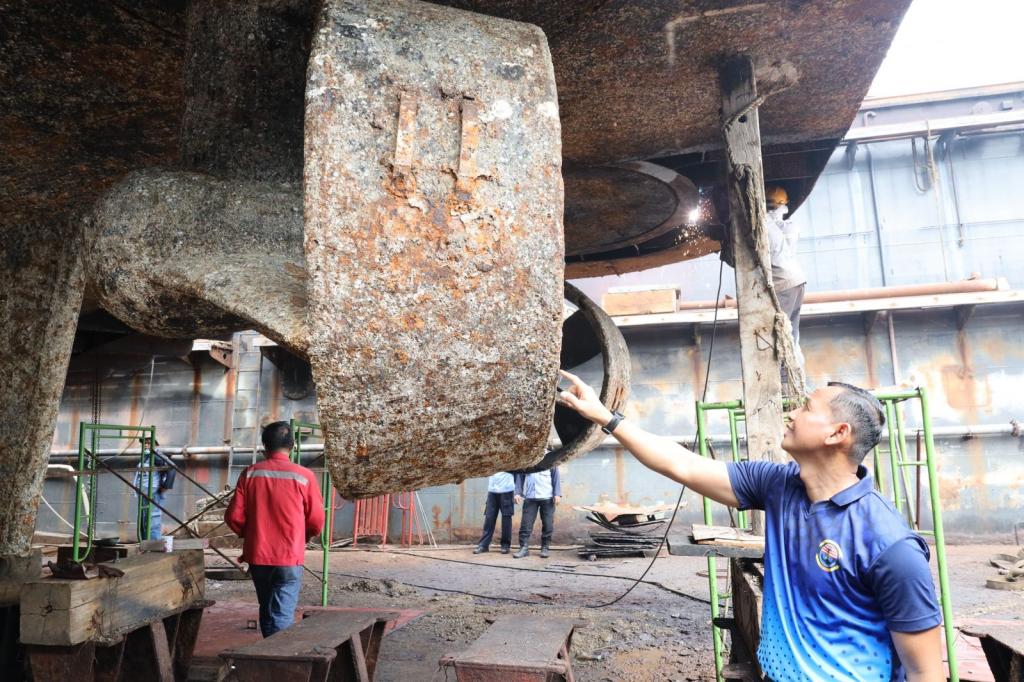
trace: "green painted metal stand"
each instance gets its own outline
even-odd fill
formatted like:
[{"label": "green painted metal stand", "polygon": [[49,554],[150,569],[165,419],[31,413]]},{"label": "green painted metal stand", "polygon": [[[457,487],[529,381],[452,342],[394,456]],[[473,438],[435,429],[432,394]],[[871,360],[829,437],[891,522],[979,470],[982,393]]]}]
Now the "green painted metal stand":
[{"label": "green painted metal stand", "polygon": [[[921,387],[902,391],[873,393],[883,405],[887,426],[891,492],[891,497],[898,512],[904,515],[913,529],[921,535],[933,535],[940,587],[940,604],[942,612],[950,681],[959,682],[952,611],[938,481],[935,450],[928,399],[925,389]],[[741,400],[723,402],[696,402],[697,436],[700,456],[708,457],[710,452],[707,425],[707,412],[725,410],[728,419],[732,462],[740,461],[739,423],[745,419]],[[911,504],[907,471],[908,467],[925,467],[927,472],[933,531],[920,530],[920,521]],[[915,400],[919,400],[921,419],[920,430],[924,439],[925,459],[908,459],[907,451],[906,428],[899,403]],[[716,559],[708,556],[708,570],[712,620],[718,618],[720,609],[718,592]],[[723,637],[721,629],[712,624],[716,677],[719,682],[723,682]],[[873,470],[876,488],[884,494],[881,450],[877,446],[873,453]],[[702,497],[705,524],[712,525],[711,500]],[[749,528],[747,514],[739,511],[736,522],[740,528]]]},{"label": "green painted metal stand", "polygon": [[[907,508],[907,517],[918,534],[934,536],[936,558],[940,587],[940,604],[942,612],[950,682],[960,682],[955,647],[956,634],[954,627],[944,536],[934,440],[927,391],[922,387],[900,391],[873,393],[885,406],[889,437],[890,463],[894,505],[902,514],[904,503]],[[921,530],[909,500],[909,489],[906,477],[907,467],[926,467],[933,531]],[[922,461],[907,459],[905,427],[899,404],[914,399],[919,401],[921,425],[926,458]],[[881,479],[881,472],[876,468],[875,473],[877,479]]]},{"label": "green painted metal stand", "polygon": [[[700,401],[696,402],[697,435],[699,454],[703,457],[710,457],[709,441],[707,430],[707,411],[726,410],[730,424],[730,436],[733,446],[733,459],[738,461],[738,414],[742,409],[742,401],[735,401],[711,403]],[[723,653],[724,647],[722,630],[713,623],[720,615],[719,597],[717,579],[717,558],[708,555],[707,560],[712,622],[712,631],[716,676],[717,682],[723,682]],[[705,524],[712,525],[712,513],[711,500],[702,496],[703,516]]]},{"label": "green painted metal stand", "polygon": [[[325,459],[321,480],[321,491],[324,502],[325,522],[321,532],[322,560],[322,571],[319,577],[321,584],[321,606],[328,606],[329,554],[333,532],[334,500],[332,480]],[[291,458],[294,463],[300,464],[302,443],[310,438],[322,437],[322,432],[319,424],[309,423],[291,419],[290,424],[295,443],[291,453]]]},{"label": "green painted metal stand", "polygon": [[[98,496],[98,466],[94,458],[104,440],[127,440],[149,436],[155,440],[155,426],[140,426],[105,424],[96,424],[81,422],[79,430],[78,453],[72,547],[72,560],[77,563],[83,562],[93,548],[97,512],[96,507]],[[151,460],[147,480],[146,500],[140,496],[137,514],[137,533],[141,532],[141,526],[145,524],[145,537],[148,538],[151,528],[151,500],[153,492],[153,470],[156,466]],[[89,502],[88,518],[85,522],[86,545],[83,550],[80,539],[82,532],[86,494]],[[140,468],[145,466],[145,446],[140,441]]]}]

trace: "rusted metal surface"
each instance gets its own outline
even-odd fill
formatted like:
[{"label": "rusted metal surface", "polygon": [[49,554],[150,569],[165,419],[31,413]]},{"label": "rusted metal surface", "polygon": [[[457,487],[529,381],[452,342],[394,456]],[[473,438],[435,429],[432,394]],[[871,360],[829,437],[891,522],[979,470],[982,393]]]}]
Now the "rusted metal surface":
[{"label": "rusted metal surface", "polygon": [[193,607],[141,625],[110,642],[90,641],[70,646],[25,645],[27,661],[35,679],[57,682],[113,682],[124,679],[127,671],[131,671],[130,679],[148,679],[164,681],[187,679],[204,609],[214,602],[202,600]]},{"label": "rusted metal surface", "polygon": [[[607,314],[594,302],[573,285],[566,283],[564,288],[565,298],[578,309],[562,323],[563,343],[559,361],[562,369],[572,370],[600,354],[602,362],[601,400],[610,410],[623,410],[629,395],[630,379],[630,363],[629,352],[621,332]],[[581,417],[576,411],[556,403],[554,417],[554,425],[562,445],[548,452],[538,463],[524,469],[528,472],[546,470],[592,450],[602,442],[605,436],[599,425]]]},{"label": "rusted metal surface", "polygon": [[554,78],[543,34],[537,28],[416,2],[353,4],[326,2],[312,48],[306,94],[305,229],[311,359],[328,461],[336,487],[345,497],[363,497],[532,465],[542,455],[552,414],[556,373],[563,257],[559,125]]},{"label": "rusted metal surface", "polygon": [[697,222],[689,217],[691,212],[699,207],[699,192],[690,180],[662,166],[640,161],[600,167],[591,167],[566,173],[566,205],[565,210],[566,238],[566,254],[570,256],[610,251],[628,245],[645,242],[670,230]]},{"label": "rusted metal surface", "polygon": [[108,3],[38,2],[28,0],[0,3],[0,91],[4,100],[0,112],[0,253],[7,277],[0,299],[0,388],[9,398],[0,409],[0,437],[6,445],[0,453],[0,555],[25,555],[29,550],[53,430],[82,297],[80,219],[96,195],[120,173],[135,166],[161,162],[175,152],[177,119],[183,99],[172,78],[181,60],[181,38],[172,3],[149,3],[128,12]]},{"label": "rusted metal surface", "polygon": [[1019,622],[1011,621],[996,622],[988,621],[983,624],[970,624],[962,631],[965,635],[979,638],[990,668],[996,680],[1011,682],[1024,682],[1024,627]]},{"label": "rusted metal surface", "polygon": [[595,163],[662,156],[698,149],[720,147],[717,129],[718,97],[713,87],[720,55],[731,49],[749,54],[759,65],[758,81],[792,85],[768,101],[761,112],[765,143],[841,137],[849,125],[910,1],[850,0],[826,3],[794,3],[783,0],[740,2],[725,0],[691,0],[684,2],[545,3],[541,6],[516,0],[456,0],[447,4],[539,24],[549,37],[560,90],[566,160]]},{"label": "rusted metal surface", "polygon": [[[97,205],[93,219],[96,235],[87,272],[98,302],[137,331],[164,337],[191,338],[221,334],[249,326],[301,354],[308,344],[305,314],[306,277],[302,253],[302,202],[297,189],[283,183],[217,179],[200,173],[149,170],[133,173],[108,192]],[[151,229],[153,225],[167,226],[162,230]]]},{"label": "rusted metal surface", "polygon": [[240,648],[224,650],[220,656],[235,665],[238,680],[276,682],[298,680],[313,682],[325,682],[336,680],[348,680],[367,682],[373,679],[380,646],[386,631],[400,615],[392,612],[359,612],[322,610],[305,614],[303,620],[267,639]]},{"label": "rusted metal surface", "polygon": [[77,237],[66,225],[58,229],[40,223],[27,223],[3,234],[0,262],[6,263],[7,280],[0,295],[0,314],[5,322],[0,327],[0,387],[7,397],[0,407],[0,439],[6,444],[0,455],[0,556],[16,557],[28,555],[62,389],[74,337],[74,326],[82,296],[83,280],[80,254],[76,253]]},{"label": "rusted metal surface", "polygon": [[[302,172],[306,66],[319,3],[314,0],[233,0],[214,3],[138,0],[129,3],[4,0],[0,80],[5,106],[0,118],[0,236],[10,284],[3,300],[5,320],[0,366],[4,393],[22,398],[5,408],[3,422],[12,457],[0,456],[0,554],[26,550],[42,479],[44,445],[52,430],[56,396],[65,368],[82,286],[75,253],[81,217],[93,201],[128,172],[157,166],[190,169],[245,181],[298,182]],[[578,167],[684,154],[664,161],[690,178],[713,177],[719,161],[703,152],[717,145],[714,69],[720,49],[747,50],[767,74],[762,80],[789,87],[768,99],[761,111],[766,140],[791,155],[819,154],[845,129],[907,4],[906,0],[820,3],[765,2],[738,4],[716,0],[673,3],[453,0],[456,6],[542,26],[550,40],[560,92],[556,102],[552,81],[536,125],[522,126],[514,147],[520,157],[541,149],[560,160],[557,129],[561,119],[566,158]],[[350,144],[370,148],[389,135],[392,154],[398,137],[392,126],[399,85],[416,98],[416,119],[444,142],[427,151],[431,158],[446,157],[447,177],[459,187],[509,185],[510,174],[488,178],[489,135],[510,121],[494,117],[484,93],[416,89],[430,80],[401,84],[427,62],[438,72],[479,69],[495,88],[528,79],[539,57],[515,53],[540,39],[534,30],[525,37],[515,23],[449,12],[420,44],[392,33],[408,49],[372,89],[393,99],[384,118],[366,116]],[[166,306],[169,315],[143,314],[142,324],[172,335],[209,325],[221,329],[235,318],[265,319],[237,302],[216,299],[227,290],[209,277],[199,298],[196,274],[154,269],[188,294],[142,304]],[[699,231],[664,234],[636,251],[573,267],[580,273],[621,272],[699,255],[717,247],[707,233]],[[459,42],[460,21],[486,34],[490,24],[512,50],[512,58],[470,65],[477,43]],[[510,280],[494,287],[500,298],[493,312],[529,331],[536,327],[507,301],[534,297],[557,305],[558,275],[548,278],[554,295],[545,299]],[[415,168],[424,140],[416,138],[409,174],[379,165],[380,156],[361,171],[392,174],[400,191],[424,191],[402,186],[398,176],[426,180],[424,168]],[[515,200],[557,223],[561,204],[524,193]],[[348,24],[353,46],[392,28]],[[537,239],[532,221],[503,215],[513,227]],[[515,408],[531,401],[522,383],[500,381],[518,391]],[[551,407],[540,397],[524,420],[540,424],[537,414]],[[467,405],[495,404],[480,391],[465,393]],[[501,265],[483,260],[481,279],[496,278]],[[88,291],[82,311],[93,314],[98,302]],[[380,229],[391,229],[406,218],[397,214]],[[111,306],[125,313],[133,301],[122,299]],[[517,432],[514,418],[496,441]],[[379,56],[355,52],[353,58],[369,63]],[[428,446],[417,468],[433,464]],[[521,187],[538,187],[536,180],[524,174]],[[816,160],[798,172],[816,176]],[[271,281],[279,274],[266,267],[260,273]],[[384,400],[379,383],[366,384]],[[513,340],[529,345],[530,332]],[[539,186],[556,183],[556,171]],[[154,233],[172,230],[161,222]],[[446,11],[429,5],[438,18]]]},{"label": "rusted metal surface", "polygon": [[581,622],[542,616],[517,615],[498,619],[466,650],[460,653],[444,655],[439,662],[439,666],[454,668],[455,678],[460,682],[484,682],[495,680],[513,682],[553,682],[574,680],[570,651],[574,629],[586,626]]}]

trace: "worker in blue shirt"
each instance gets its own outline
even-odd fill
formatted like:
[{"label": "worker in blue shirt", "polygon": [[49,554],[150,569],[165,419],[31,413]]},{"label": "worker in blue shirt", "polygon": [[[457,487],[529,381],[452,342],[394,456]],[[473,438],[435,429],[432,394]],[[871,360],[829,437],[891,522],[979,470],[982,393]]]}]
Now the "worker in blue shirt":
[{"label": "worker in blue shirt", "polygon": [[[139,540],[160,540],[162,536],[162,512],[160,507],[166,507],[166,492],[174,487],[176,472],[167,456],[155,448],[159,445],[151,435],[147,434],[140,439],[143,445],[143,452],[135,478],[134,485],[144,493],[150,494],[150,476],[152,480],[152,503],[140,497],[137,518],[137,535]],[[150,532],[146,534],[147,518]]]},{"label": "worker in blue shirt", "polygon": [[561,372],[573,385],[559,394],[559,400],[608,431],[643,464],[709,498],[740,509],[764,509],[766,531],[764,591],[758,661],[767,678],[776,682],[807,680],[882,681],[944,681],[940,633],[941,616],[929,567],[927,545],[908,528],[889,502],[879,495],[861,462],[879,441],[884,421],[881,405],[868,391],[835,382],[813,392],[801,407],[789,414],[781,447],[796,461],[786,464],[758,461],[727,463],[703,458],[673,442],[654,436],[607,409],[592,388],[573,375]]},{"label": "worker in blue shirt", "polygon": [[519,549],[512,557],[523,558],[529,554],[529,541],[538,511],[541,517],[542,532],[540,558],[549,558],[551,539],[553,535],[555,507],[561,500],[561,489],[559,473],[557,467],[549,470],[528,474],[515,474],[515,502],[523,504],[519,535]]},{"label": "worker in blue shirt", "polygon": [[478,554],[489,551],[489,547],[493,537],[497,518],[500,511],[501,519],[501,554],[508,554],[510,550],[512,533],[512,519],[515,507],[514,498],[515,484],[513,474],[506,472],[497,472],[489,477],[487,499],[485,505],[485,517],[482,536],[473,553]]}]

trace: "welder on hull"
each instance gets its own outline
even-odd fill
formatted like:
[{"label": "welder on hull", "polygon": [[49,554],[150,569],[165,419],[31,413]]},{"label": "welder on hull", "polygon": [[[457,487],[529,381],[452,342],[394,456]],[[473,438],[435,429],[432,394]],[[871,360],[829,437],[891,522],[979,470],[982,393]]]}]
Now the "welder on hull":
[{"label": "welder on hull", "polygon": [[[788,211],[788,195],[783,187],[772,185],[765,187],[766,203],[768,213],[765,228],[769,243],[773,285],[782,310],[790,320],[797,362],[803,367],[803,357],[799,347],[800,335],[800,315],[807,281],[796,252],[796,245],[798,238],[798,229],[796,224],[784,217]],[[782,377],[785,391],[789,382],[787,372],[783,368]]]},{"label": "welder on hull", "polygon": [[609,432],[644,465],[716,501],[742,509],[764,509],[766,530],[764,591],[758,660],[768,679],[778,682],[801,680],[944,681],[939,628],[941,617],[929,568],[927,546],[875,489],[861,462],[877,443],[885,422],[880,403],[866,391],[842,383],[815,390],[789,418],[781,446],[796,462],[784,464],[762,461],[727,463],[702,458],[676,443],[650,434],[603,406],[594,390],[570,373],[561,372],[572,384],[558,399]]}]

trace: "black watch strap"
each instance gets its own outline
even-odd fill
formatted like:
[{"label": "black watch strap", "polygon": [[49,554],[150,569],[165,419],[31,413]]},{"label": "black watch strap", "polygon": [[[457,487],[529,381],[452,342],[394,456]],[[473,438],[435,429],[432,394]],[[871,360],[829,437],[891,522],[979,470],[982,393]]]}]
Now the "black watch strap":
[{"label": "black watch strap", "polygon": [[605,425],[600,428],[605,434],[612,434],[613,432],[625,417],[617,411],[612,411],[612,419]]}]

